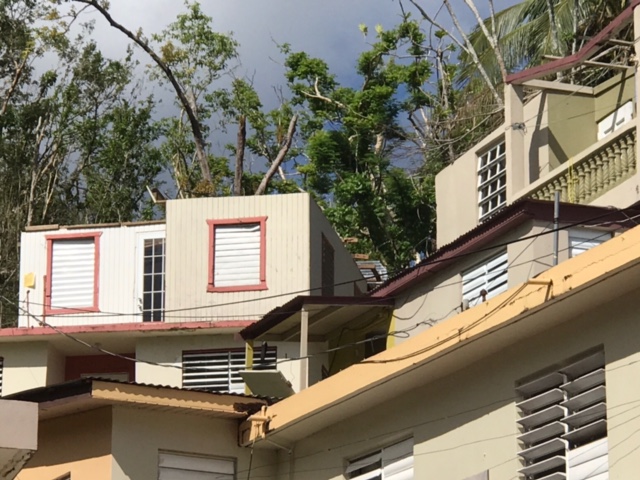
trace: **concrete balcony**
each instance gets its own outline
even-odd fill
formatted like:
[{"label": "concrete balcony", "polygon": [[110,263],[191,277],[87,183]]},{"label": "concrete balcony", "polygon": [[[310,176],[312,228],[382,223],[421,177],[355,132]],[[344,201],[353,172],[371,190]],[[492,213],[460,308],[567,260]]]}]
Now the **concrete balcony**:
[{"label": "concrete balcony", "polygon": [[574,157],[569,159],[559,167],[553,170],[546,176],[533,183],[517,195],[518,198],[527,197],[543,200],[553,200],[557,190],[561,192],[561,201],[574,203],[589,204],[633,176],[637,169],[636,146],[636,122],[632,121],[617,131],[593,145]]}]

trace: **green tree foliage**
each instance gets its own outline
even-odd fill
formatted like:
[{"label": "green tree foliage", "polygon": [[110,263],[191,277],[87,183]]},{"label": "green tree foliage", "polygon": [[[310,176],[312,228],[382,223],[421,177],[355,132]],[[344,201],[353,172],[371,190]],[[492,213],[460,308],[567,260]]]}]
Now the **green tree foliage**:
[{"label": "green tree foliage", "polygon": [[[85,38],[91,31],[91,25],[83,26],[81,35],[73,37],[69,34],[70,25],[77,20],[77,12],[72,10],[64,17],[48,3],[25,0],[2,0],[0,19],[3,31],[0,41],[0,173],[3,183],[0,198],[0,294],[16,298],[18,280],[19,236],[26,226],[51,223],[66,224],[90,222],[128,221],[141,217],[144,206],[142,200],[146,184],[153,181],[162,168],[160,156],[154,144],[158,137],[158,130],[152,118],[153,102],[151,98],[141,98],[133,74],[136,64],[129,55],[121,60],[105,60],[95,44]],[[16,313],[11,305],[3,305],[3,323],[13,321]],[[44,58],[51,69],[37,73],[34,64],[44,64]]]},{"label": "green tree foliage", "polygon": [[[306,144],[305,154],[309,161],[298,166],[298,171],[303,175],[302,186],[316,195],[324,206],[324,211],[342,237],[353,237],[358,241],[351,244],[354,252],[370,254],[380,259],[393,269],[406,266],[418,250],[425,251],[425,241],[433,235],[432,207],[434,203],[432,179],[408,174],[406,170],[395,165],[394,160],[403,157],[408,164],[411,160],[406,151],[412,135],[409,124],[402,120],[435,102],[433,95],[424,89],[432,73],[432,65],[424,48],[425,38],[417,23],[406,19],[400,26],[388,31],[377,28],[375,44],[358,59],[356,70],[361,88],[340,85],[326,63],[303,52],[294,52],[286,45],[286,77],[293,95],[292,104],[303,108],[301,134]],[[422,159],[420,151],[413,159]]]}]

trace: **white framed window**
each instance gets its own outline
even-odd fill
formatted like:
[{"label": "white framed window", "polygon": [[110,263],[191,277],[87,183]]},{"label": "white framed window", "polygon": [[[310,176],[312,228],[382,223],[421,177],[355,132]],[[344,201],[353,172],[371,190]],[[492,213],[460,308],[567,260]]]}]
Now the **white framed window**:
[{"label": "white framed window", "polygon": [[508,288],[508,258],[507,251],[505,250],[500,253],[490,258],[484,262],[462,273],[462,300],[468,302],[469,306],[474,306],[507,290]]},{"label": "white framed window", "polygon": [[164,321],[165,287],[166,253],[165,232],[149,232],[138,235],[138,263],[137,297],[138,307],[142,314],[142,321],[147,322]]},{"label": "white framed window", "polygon": [[478,157],[478,196],[479,220],[483,220],[506,204],[506,182],[507,178],[506,169],[506,151],[505,142],[502,141]]},{"label": "white framed window", "polygon": [[611,239],[613,234],[610,232],[586,229],[571,229],[569,232],[569,256],[572,258],[582,253]]},{"label": "white framed window", "polygon": [[354,480],[407,480],[415,478],[413,468],[414,463],[413,450],[413,438],[389,446],[365,456],[350,461],[346,469],[346,478]]},{"label": "white framed window", "polygon": [[160,451],[158,461],[158,480],[235,480],[236,476],[236,463],[234,459],[211,457],[192,454]]},{"label": "white framed window", "polygon": [[606,396],[604,352],[599,351],[551,372],[527,381],[515,388],[521,399],[516,405],[519,412],[518,425],[520,433],[518,437],[519,447],[518,455],[522,465],[519,471],[521,480],[543,479],[599,480],[608,478],[608,453],[606,407]]},{"label": "white framed window", "polygon": [[[183,388],[199,389],[220,392],[244,393],[245,383],[238,372],[246,369],[246,355],[244,349],[229,349],[223,350],[184,351],[182,356]],[[254,351],[254,369],[276,370],[277,351],[276,347],[267,347],[265,353],[264,359],[261,358],[262,351]]]},{"label": "white framed window", "polygon": [[225,292],[263,290],[267,289],[266,282],[266,217],[226,220],[208,220],[209,232],[209,276],[207,290],[211,292]]},{"label": "white framed window", "polygon": [[101,232],[75,234],[47,235],[47,276],[45,284],[45,313],[49,315],[94,312],[98,311],[100,240]]},{"label": "white framed window", "polygon": [[628,101],[605,118],[598,122],[597,140],[600,140],[617,130],[633,119],[633,105],[632,101]]}]

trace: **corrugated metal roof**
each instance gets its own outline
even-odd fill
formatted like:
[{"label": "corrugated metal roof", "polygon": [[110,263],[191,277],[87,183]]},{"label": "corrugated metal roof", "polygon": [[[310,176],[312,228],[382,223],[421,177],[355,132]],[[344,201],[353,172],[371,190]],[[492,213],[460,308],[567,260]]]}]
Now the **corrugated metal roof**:
[{"label": "corrugated metal roof", "polygon": [[228,392],[212,392],[207,390],[197,389],[189,389],[178,387],[164,385],[144,383],[132,381],[125,381],[106,379],[98,377],[85,377],[78,379],[47,386],[27,390],[4,396],[2,397],[6,399],[21,400],[41,403],[74,396],[91,392],[92,385],[94,381],[99,381],[105,383],[140,386],[142,387],[166,390],[204,393],[213,396],[234,396],[240,399],[253,400],[261,400],[271,404],[275,403],[278,399],[262,396]]},{"label": "corrugated metal roof", "polygon": [[[394,295],[422,280],[426,276],[441,270],[459,258],[480,252],[490,243],[517,226],[529,220],[553,221],[553,201],[522,199],[507,206],[481,223],[476,227],[452,242],[440,248],[426,259],[412,267],[404,269],[379,286],[370,291],[368,295],[376,297],[384,297]],[[560,212],[560,222],[564,224],[571,223],[578,223],[586,225],[612,221],[617,223],[611,225],[612,229],[621,226],[631,227],[636,225],[629,217],[640,213],[638,202],[624,211],[618,209],[568,203],[561,203]]]}]

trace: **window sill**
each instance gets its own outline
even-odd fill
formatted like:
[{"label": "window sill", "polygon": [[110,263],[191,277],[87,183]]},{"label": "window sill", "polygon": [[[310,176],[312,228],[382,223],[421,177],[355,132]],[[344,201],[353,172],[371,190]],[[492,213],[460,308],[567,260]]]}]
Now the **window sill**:
[{"label": "window sill", "polygon": [[207,292],[212,293],[234,292],[255,291],[261,291],[269,289],[268,288],[265,281],[263,283],[255,285],[243,285],[233,286],[217,287],[213,285],[209,284],[207,287]]},{"label": "window sill", "polygon": [[56,309],[52,309],[45,306],[45,312],[44,310],[45,315],[78,314],[93,313],[97,313],[101,311],[97,306],[91,307],[79,307]]}]

